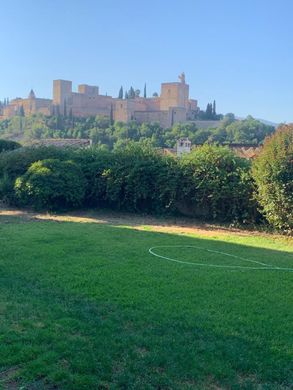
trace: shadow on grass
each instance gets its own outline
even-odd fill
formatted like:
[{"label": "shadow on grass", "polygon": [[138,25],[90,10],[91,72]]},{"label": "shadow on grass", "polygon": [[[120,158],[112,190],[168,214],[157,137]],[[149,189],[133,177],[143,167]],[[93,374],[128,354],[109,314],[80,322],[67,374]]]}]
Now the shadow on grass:
[{"label": "shadow on grass", "polygon": [[[246,235],[256,233],[262,234],[253,226],[235,227],[228,223],[206,222],[192,218],[171,216],[166,215],[161,217],[134,213],[130,213],[108,210],[109,209],[97,210],[82,210],[60,213],[39,213],[29,209],[13,209],[2,207],[0,207],[0,217],[4,221],[8,221],[15,217],[19,219],[19,222],[23,222],[29,220],[53,220],[57,222],[70,222],[89,223],[108,224],[118,226],[125,226],[126,224],[133,227],[139,227],[142,225],[161,227],[170,227],[192,229],[201,229],[207,232],[220,231],[228,233],[239,233]],[[264,226],[260,225],[257,227],[261,228]]]},{"label": "shadow on grass", "polygon": [[[10,369],[18,383],[47,387],[55,385],[59,388],[75,389],[116,387],[121,388],[211,388],[217,386],[224,388],[255,388],[258,384],[269,389],[289,389],[293,381],[292,346],[292,274],[283,272],[251,271],[232,271],[192,267],[181,264],[175,264],[152,257],[148,252],[149,247],[159,245],[196,245],[255,259],[288,263],[292,254],[276,250],[264,249],[226,242],[123,228],[107,224],[56,223],[52,222],[17,224],[19,216],[9,216],[9,221],[1,226],[0,280],[1,292],[0,306],[2,345],[0,352],[0,373]],[[12,377],[2,380],[6,383],[16,380]],[[20,367],[14,373],[12,367]]]}]

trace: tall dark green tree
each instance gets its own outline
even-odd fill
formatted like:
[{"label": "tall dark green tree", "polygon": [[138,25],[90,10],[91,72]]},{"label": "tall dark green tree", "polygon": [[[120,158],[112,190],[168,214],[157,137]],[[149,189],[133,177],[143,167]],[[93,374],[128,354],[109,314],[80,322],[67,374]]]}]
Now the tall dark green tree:
[{"label": "tall dark green tree", "polygon": [[121,85],[118,96],[119,99],[123,99],[123,88]]},{"label": "tall dark green tree", "polygon": [[133,87],[131,86],[129,91],[128,94],[130,99],[134,99],[135,97],[135,91]]},{"label": "tall dark green tree", "polygon": [[19,116],[24,117],[25,115],[24,109],[22,104],[19,108]]},{"label": "tall dark green tree", "polygon": [[147,97],[146,84],[145,82],[144,89],[144,98],[146,98]]},{"label": "tall dark green tree", "polygon": [[114,121],[113,106],[111,103],[110,112],[110,125],[113,125]]},{"label": "tall dark green tree", "polygon": [[209,103],[207,104],[206,113],[206,119],[212,119],[213,112],[213,108],[211,103]]},{"label": "tall dark green tree", "polygon": [[213,102],[212,115],[215,116],[216,116],[216,101],[214,100]]}]

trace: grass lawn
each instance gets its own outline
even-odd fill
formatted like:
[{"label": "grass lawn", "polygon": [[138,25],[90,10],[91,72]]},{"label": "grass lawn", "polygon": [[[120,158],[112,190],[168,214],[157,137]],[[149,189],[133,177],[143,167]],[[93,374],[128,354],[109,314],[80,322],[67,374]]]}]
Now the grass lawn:
[{"label": "grass lawn", "polygon": [[[279,267],[293,268],[293,241],[262,235],[221,234],[191,235],[154,231],[150,226],[139,230],[134,227],[111,224],[25,220],[19,217],[8,218],[0,216],[0,388],[7,389],[263,389],[293,389],[293,272],[273,269],[218,268],[177,263],[153,256],[148,251],[151,246],[167,246],[155,249],[159,255],[188,262],[247,267],[258,265],[235,257],[229,257],[225,253]],[[171,247],[175,246],[194,246],[198,248]],[[216,251],[210,253],[198,247]]]}]

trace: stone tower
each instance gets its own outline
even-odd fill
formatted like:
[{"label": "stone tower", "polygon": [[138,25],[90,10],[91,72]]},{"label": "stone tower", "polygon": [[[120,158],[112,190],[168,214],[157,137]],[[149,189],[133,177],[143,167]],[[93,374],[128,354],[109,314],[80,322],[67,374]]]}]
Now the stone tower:
[{"label": "stone tower", "polygon": [[58,106],[62,109],[64,105],[65,100],[72,94],[72,81],[60,80],[54,80],[53,83],[53,105]]}]

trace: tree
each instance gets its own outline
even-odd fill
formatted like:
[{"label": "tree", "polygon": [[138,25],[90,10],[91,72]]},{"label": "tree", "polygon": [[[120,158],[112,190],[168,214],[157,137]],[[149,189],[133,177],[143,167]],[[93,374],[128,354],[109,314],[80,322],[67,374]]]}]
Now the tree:
[{"label": "tree", "polygon": [[146,84],[145,82],[144,89],[144,98],[147,98],[147,92],[146,88]]},{"label": "tree", "polygon": [[154,97],[158,97],[159,96],[157,92],[154,92],[152,96]]},{"label": "tree", "polygon": [[271,225],[288,233],[293,233],[293,125],[282,125],[274,135],[266,139],[263,150],[253,163],[253,176],[257,186],[256,197],[266,218]]},{"label": "tree", "polygon": [[216,101],[214,100],[213,102],[212,115],[215,116],[216,116]]},{"label": "tree", "polygon": [[14,150],[20,148],[21,146],[20,144],[14,141],[6,140],[4,140],[0,139],[0,153],[7,151]]},{"label": "tree", "polygon": [[22,104],[19,108],[19,116],[24,117],[25,115],[24,109]]},{"label": "tree", "polygon": [[212,119],[213,113],[213,111],[212,104],[210,103],[207,104],[206,113],[206,119]]},{"label": "tree", "polygon": [[134,99],[135,97],[135,92],[133,87],[131,86],[129,91],[128,94],[129,99]]},{"label": "tree", "polygon": [[139,97],[140,96],[140,92],[142,92],[138,89],[136,89],[135,92],[135,97]]},{"label": "tree", "polygon": [[129,99],[129,96],[127,91],[125,91],[125,99]]},{"label": "tree", "polygon": [[121,85],[118,96],[119,99],[123,99],[123,88]]},{"label": "tree", "polygon": [[63,113],[65,118],[67,115],[67,108],[66,99],[64,99],[64,112]]}]

